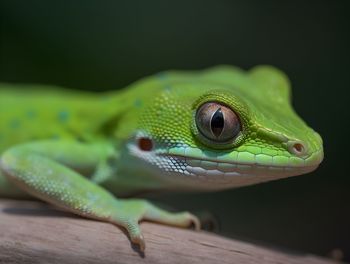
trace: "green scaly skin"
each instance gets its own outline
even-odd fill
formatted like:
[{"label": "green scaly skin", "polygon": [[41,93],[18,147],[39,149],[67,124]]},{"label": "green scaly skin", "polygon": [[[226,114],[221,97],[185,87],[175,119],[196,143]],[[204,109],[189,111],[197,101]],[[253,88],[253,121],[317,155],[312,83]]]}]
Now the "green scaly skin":
[{"label": "green scaly skin", "polygon": [[[28,86],[23,87],[4,84],[0,86],[0,151],[1,155],[0,194],[7,197],[19,197],[29,194],[83,216],[113,223],[126,228],[132,241],[144,250],[145,244],[139,225],[139,220],[149,220],[176,226],[187,227],[192,223],[199,229],[199,220],[189,212],[171,213],[163,210],[142,199],[120,199],[115,196],[128,196],[141,191],[168,190],[217,190],[242,186],[308,173],[316,168],[323,159],[322,138],[300,119],[291,106],[289,81],[282,72],[270,66],[258,66],[247,72],[228,66],[220,66],[202,71],[185,72],[179,71],[164,72],[141,80],[118,92],[93,94],[42,86]],[[221,143],[202,135],[196,122],[197,109],[207,102],[214,102],[226,106],[236,113],[242,127],[238,135],[228,142]],[[145,138],[149,146],[141,144]]]}]

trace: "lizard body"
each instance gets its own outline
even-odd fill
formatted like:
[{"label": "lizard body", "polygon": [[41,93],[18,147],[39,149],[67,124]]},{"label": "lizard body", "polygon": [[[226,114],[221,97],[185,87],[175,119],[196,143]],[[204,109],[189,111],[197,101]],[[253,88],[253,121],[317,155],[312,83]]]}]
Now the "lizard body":
[{"label": "lizard body", "polygon": [[0,195],[16,197],[29,194],[83,216],[113,223],[126,228],[132,241],[144,249],[144,241],[138,222],[144,219],[172,225],[185,227],[193,223],[198,227],[198,219],[188,212],[172,213],[165,211],[142,199],[120,199],[115,196],[128,196],[140,191],[169,190],[190,190],[209,191],[231,188],[308,173],[316,168],[323,159],[322,138],[301,120],[291,106],[290,83],[284,73],[270,66],[258,66],[247,72],[231,66],[219,66],[202,71],[169,71],[145,78],[117,92],[96,93],[80,92],[58,88],[38,86],[15,87],[9,84],[0,84],[0,169]]}]

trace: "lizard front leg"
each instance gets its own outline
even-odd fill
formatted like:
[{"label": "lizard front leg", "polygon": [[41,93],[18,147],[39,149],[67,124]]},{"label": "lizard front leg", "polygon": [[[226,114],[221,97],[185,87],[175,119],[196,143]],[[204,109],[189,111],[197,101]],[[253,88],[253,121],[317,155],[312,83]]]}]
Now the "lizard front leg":
[{"label": "lizard front leg", "polygon": [[86,171],[91,173],[114,152],[113,148],[106,143],[86,144],[73,141],[39,141],[15,146],[4,152],[1,158],[0,167],[4,174],[19,187],[28,193],[45,201],[77,214],[87,217],[117,224],[127,229],[132,242],[138,244],[143,251],[146,245],[138,221],[145,219],[182,227],[189,226],[192,222],[199,229],[199,222],[197,218],[188,212],[178,213],[171,213],[158,208],[146,200],[136,199],[118,199],[105,189],[83,176],[80,172]]}]

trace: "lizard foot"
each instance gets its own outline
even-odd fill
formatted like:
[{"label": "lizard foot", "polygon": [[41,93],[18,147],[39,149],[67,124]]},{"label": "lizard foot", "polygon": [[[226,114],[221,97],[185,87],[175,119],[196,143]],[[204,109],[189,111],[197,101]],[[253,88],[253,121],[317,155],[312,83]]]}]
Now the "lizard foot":
[{"label": "lizard foot", "polygon": [[192,214],[188,212],[183,212],[175,213],[169,212],[157,207],[151,203],[145,200],[139,199],[130,199],[128,200],[118,200],[118,204],[119,204],[116,215],[111,218],[111,222],[123,226],[127,231],[130,237],[130,239],[133,243],[137,244],[142,252],[145,250],[145,240],[139,225],[139,222],[143,220],[147,220],[169,225],[181,227],[188,227],[193,225],[196,230],[200,230],[200,222],[198,218]]}]

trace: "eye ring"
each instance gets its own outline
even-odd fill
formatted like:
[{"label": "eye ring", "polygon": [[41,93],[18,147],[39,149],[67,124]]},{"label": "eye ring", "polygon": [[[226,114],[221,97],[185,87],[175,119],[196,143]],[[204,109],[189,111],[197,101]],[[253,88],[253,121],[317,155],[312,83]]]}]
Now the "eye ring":
[{"label": "eye ring", "polygon": [[242,130],[242,126],[239,118],[235,111],[230,108],[224,104],[217,102],[204,102],[198,109],[196,113],[195,118],[196,126],[201,135],[212,142],[218,143],[222,144],[229,143],[235,140]]}]

